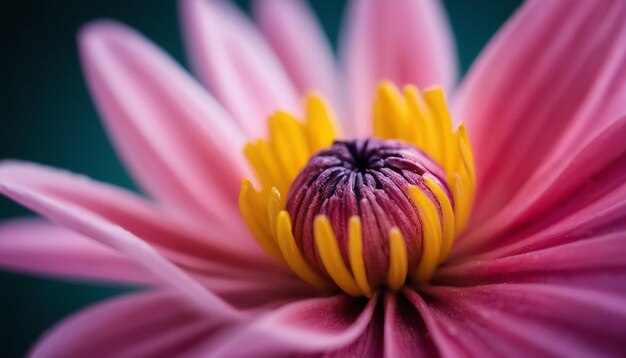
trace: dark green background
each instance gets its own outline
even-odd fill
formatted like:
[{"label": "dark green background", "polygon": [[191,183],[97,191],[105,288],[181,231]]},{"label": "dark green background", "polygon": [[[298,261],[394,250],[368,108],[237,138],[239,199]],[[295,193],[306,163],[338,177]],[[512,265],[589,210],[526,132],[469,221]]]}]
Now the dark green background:
[{"label": "dark green background", "polygon": [[[169,52],[181,63],[186,64],[179,29],[175,2],[147,0],[58,1],[33,0],[29,1],[3,1],[0,7],[0,158],[18,158],[47,164],[86,174],[96,179],[135,189],[118,161],[104,133],[82,80],[75,42],[76,31],[81,25],[94,18],[107,17],[118,19],[140,30]],[[21,356],[43,331],[72,312],[91,303],[128,290],[127,288],[32,277],[0,271],[0,356]],[[445,2],[456,36],[462,71],[466,71],[473,60],[491,36],[519,4],[520,0],[467,1],[463,0],[447,0]],[[336,40],[345,1],[318,0],[313,5],[329,37]],[[26,210],[0,197],[0,219],[29,214]],[[248,2],[240,2],[245,8]]]}]

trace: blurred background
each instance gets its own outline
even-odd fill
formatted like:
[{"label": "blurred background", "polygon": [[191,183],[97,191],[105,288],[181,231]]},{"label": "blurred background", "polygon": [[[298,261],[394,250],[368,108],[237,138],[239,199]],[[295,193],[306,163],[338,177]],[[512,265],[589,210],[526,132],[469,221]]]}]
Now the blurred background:
[{"label": "blurred background", "polygon": [[[96,18],[106,17],[120,20],[138,29],[167,51],[180,63],[187,66],[180,34],[175,1],[133,0],[69,1],[25,0],[21,1],[3,1],[0,5],[0,159],[13,158],[33,161],[86,174],[92,178],[135,190],[134,186],[117,159],[105,135],[82,79],[74,35],[82,24]],[[0,271],[0,357],[23,356],[40,335],[61,319],[83,307],[111,296],[127,292],[133,288],[83,282],[78,283],[43,277],[36,277]],[[444,0],[455,33],[462,74],[466,71],[483,46],[519,4],[522,0]],[[335,46],[346,1],[318,1],[311,2],[328,36]],[[28,211],[4,198],[0,198],[0,220],[16,216],[31,215]],[[248,9],[250,1],[237,1],[244,9]]]}]

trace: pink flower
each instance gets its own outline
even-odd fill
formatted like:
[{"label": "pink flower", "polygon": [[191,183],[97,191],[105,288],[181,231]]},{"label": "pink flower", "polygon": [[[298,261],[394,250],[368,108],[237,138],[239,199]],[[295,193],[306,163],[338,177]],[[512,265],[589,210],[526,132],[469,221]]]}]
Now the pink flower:
[{"label": "pink flower", "polygon": [[[311,13],[300,1],[264,0],[256,3],[257,28],[226,1],[192,0],[181,2],[182,17],[193,64],[205,89],[160,50],[131,29],[113,22],[90,23],[80,34],[80,49],[87,81],[116,148],[148,198],[58,170],[20,162],[4,162],[0,167],[0,192],[50,220],[20,219],[0,225],[0,265],[15,270],[130,283],[151,288],[86,309],[48,333],[34,349],[32,356],[273,356],[327,353],[340,356],[620,356],[626,351],[626,81],[626,3],[619,1],[527,1],[488,45],[453,96],[453,117],[468,126],[476,164],[476,191],[471,219],[453,245],[449,257],[423,282],[403,280],[417,263],[398,268],[382,289],[366,294],[359,281],[356,294],[342,286],[325,260],[316,267],[310,258],[305,261],[323,280],[337,283],[328,294],[299,278],[303,271],[293,270],[263,252],[244,224],[237,200],[243,178],[256,178],[241,151],[247,141],[266,136],[267,117],[278,109],[300,114],[299,96],[311,88],[323,94],[337,111],[345,135],[365,136],[386,131],[387,122],[370,129],[371,107],[379,80],[425,87],[438,84],[452,90],[455,64],[449,31],[438,2],[355,0],[349,10],[342,50],[343,71],[339,71]],[[430,168],[430,151],[410,155],[428,170],[419,183],[437,184],[421,203],[434,209],[432,216],[420,211],[422,247],[404,247],[404,254],[428,249],[426,218],[445,228],[444,200],[453,199],[456,218],[459,201],[446,166]],[[413,227],[399,225],[400,237]],[[302,175],[315,172],[307,166]],[[365,261],[366,270],[377,267]]]}]

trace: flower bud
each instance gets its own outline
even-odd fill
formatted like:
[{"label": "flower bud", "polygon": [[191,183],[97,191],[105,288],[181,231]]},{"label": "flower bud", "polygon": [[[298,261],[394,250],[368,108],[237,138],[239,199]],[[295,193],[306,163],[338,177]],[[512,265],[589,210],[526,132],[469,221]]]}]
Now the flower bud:
[{"label": "flower bud", "polygon": [[327,217],[334,232],[343,261],[349,268],[349,219],[355,216],[360,218],[362,226],[362,250],[367,278],[371,285],[384,285],[390,266],[389,232],[395,227],[399,230],[405,242],[409,271],[417,267],[421,257],[423,241],[423,217],[409,194],[409,187],[414,186],[420,189],[433,203],[441,219],[441,206],[436,197],[427,187],[424,178],[425,174],[442,188],[448,197],[452,197],[446,184],[445,175],[440,167],[426,154],[418,148],[405,142],[368,138],[345,141],[335,141],[332,146],[315,154],[300,172],[291,186],[286,200],[286,209],[290,216],[295,240],[307,261],[321,272],[328,274],[318,251],[314,235],[314,221],[320,214]]}]

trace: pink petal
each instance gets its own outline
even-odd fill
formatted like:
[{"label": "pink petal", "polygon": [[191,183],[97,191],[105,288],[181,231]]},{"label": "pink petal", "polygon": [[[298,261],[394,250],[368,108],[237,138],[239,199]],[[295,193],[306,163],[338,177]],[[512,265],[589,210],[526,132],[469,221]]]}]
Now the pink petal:
[{"label": "pink petal", "polygon": [[423,321],[418,312],[413,305],[407,302],[403,295],[392,294],[385,295],[384,350],[384,356],[389,358],[405,356],[408,357],[432,357],[438,355],[427,333]]},{"label": "pink petal", "polygon": [[376,358],[384,356],[384,345],[385,343],[383,339],[384,333],[384,315],[380,306],[375,311],[365,331],[351,344],[339,350],[328,352],[323,356],[326,358],[343,358],[347,357],[354,358]]},{"label": "pink petal", "polygon": [[[29,218],[9,221],[0,224],[0,268],[9,270],[81,279],[110,281],[145,285],[158,283],[152,274],[126,257],[108,247],[96,242],[92,239],[39,219]],[[206,274],[196,277],[203,285],[239,309],[248,309],[279,304],[316,295],[316,290],[297,277],[284,274],[273,274],[249,270],[244,272]]]},{"label": "pink petal", "polygon": [[137,284],[150,284],[155,280],[142,268],[113,250],[90,239],[55,225],[36,219],[29,218],[7,221],[0,225],[0,268],[25,272],[85,279],[123,282]]},{"label": "pink petal", "polygon": [[[170,214],[156,208],[150,203],[124,190],[93,181],[88,178],[59,170],[33,164],[14,162],[3,162],[0,166],[0,182],[7,188],[3,191],[7,195],[16,190],[31,191],[42,197],[78,207],[82,210],[90,212],[115,225],[120,227],[147,242],[170,260],[190,268],[209,272],[227,272],[236,273],[240,267],[258,271],[283,272],[264,254],[246,233],[242,240],[232,228],[213,228],[199,227],[181,218],[172,218]],[[223,240],[226,235],[230,240]]]},{"label": "pink petal", "polygon": [[114,143],[132,174],[147,191],[160,201],[189,216],[198,218],[202,221],[236,227],[242,226],[237,207],[237,200],[241,178],[248,176],[247,166],[241,153],[245,139],[219,104],[173,60],[138,33],[120,24],[100,21],[82,28],[79,39],[82,61],[89,88]]},{"label": "pink petal", "polygon": [[538,284],[501,284],[463,288],[433,287],[426,289],[427,293],[423,301],[417,294],[407,294],[420,311],[442,355],[527,357],[532,356],[619,356],[626,347],[622,332],[626,321],[626,307],[622,297],[585,290]]},{"label": "pink petal", "polygon": [[[10,198],[36,212],[54,223],[68,228],[78,233],[92,238],[114,249],[145,268],[164,284],[174,288],[200,308],[213,314],[216,319],[233,319],[240,314],[205,288],[174,264],[166,259],[149,244],[139,238],[118,224],[127,220],[132,223],[135,218],[125,216],[117,217],[117,222],[108,220],[99,214],[107,214],[107,208],[90,207],[91,202],[78,200],[74,201],[68,199],[62,192],[55,195],[54,190],[46,191],[47,180],[45,176],[36,177],[26,170],[26,175],[20,175],[20,169],[27,166],[16,164],[6,164],[1,166],[0,175],[0,192]],[[114,194],[108,197],[108,203],[119,203],[118,198],[125,198],[118,192],[110,190],[104,194]],[[127,200],[121,204],[135,204],[131,200]],[[121,212],[108,212],[109,216]],[[50,175],[48,179],[58,179]],[[73,182],[79,185],[80,179]],[[86,189],[83,182],[82,189]]]},{"label": "pink petal", "polygon": [[483,252],[521,240],[525,240],[540,229],[547,228],[563,219],[580,211],[591,204],[598,202],[626,201],[626,194],[621,188],[626,179],[626,117],[622,117],[597,135],[580,141],[578,148],[572,149],[567,156],[552,157],[539,167],[507,205],[503,207],[484,225],[469,232],[465,237],[461,238],[455,248],[454,256],[466,256],[468,252]]},{"label": "pink petal", "polygon": [[330,351],[346,346],[358,339],[366,330],[370,322],[378,300],[376,295],[366,303],[342,294],[330,297],[308,299],[286,305],[264,315],[248,323],[243,323],[224,333],[215,337],[201,350],[194,352],[197,356],[280,356],[286,356],[298,353],[318,353]]},{"label": "pink petal", "polygon": [[455,109],[457,119],[467,122],[476,155],[479,187],[474,218],[474,226],[488,221],[509,202],[527,180],[539,170],[544,163],[561,161],[570,156],[573,150],[623,116],[626,97],[626,83],[617,79],[626,76],[626,52],[623,45],[626,40],[626,4],[621,1],[552,1],[528,1],[497,35],[471,69],[459,92]]},{"label": "pink petal", "polygon": [[441,4],[437,1],[425,1],[405,0],[395,1],[355,0],[350,4],[345,18],[341,50],[347,77],[351,121],[355,134],[363,136],[371,132],[371,110],[377,83],[382,80],[389,80],[399,85],[414,84],[422,88],[439,84],[450,90],[455,82],[457,69],[456,58],[451,31]]},{"label": "pink petal", "polygon": [[178,356],[202,342],[220,327],[220,323],[197,313],[178,298],[170,293],[160,292],[148,292],[129,295],[124,297],[113,299],[89,308],[66,320],[45,335],[31,353],[31,357],[135,357]]},{"label": "pink petal", "polygon": [[314,15],[312,10],[304,0],[262,0],[253,2],[255,18],[256,18],[260,29],[282,63],[285,69],[299,93],[304,93],[314,90],[321,92],[324,96],[332,101],[334,109],[342,102],[338,100],[338,72],[331,47]]},{"label": "pink petal", "polygon": [[444,266],[438,270],[435,282],[442,284],[460,286],[471,286],[498,283],[523,283],[527,282],[557,284],[563,286],[591,289],[597,292],[605,292],[621,294],[626,299],[626,286],[622,283],[626,282],[626,226],[619,231],[610,233],[557,246],[515,255],[498,258],[471,259],[466,262]]},{"label": "pink petal", "polygon": [[268,116],[278,110],[296,111],[299,107],[298,102],[298,95],[276,56],[252,23],[230,2],[219,0],[182,0],[181,5],[181,14],[187,47],[190,53],[193,66],[201,79],[230,112],[243,130],[251,137],[259,137],[265,135]]}]

